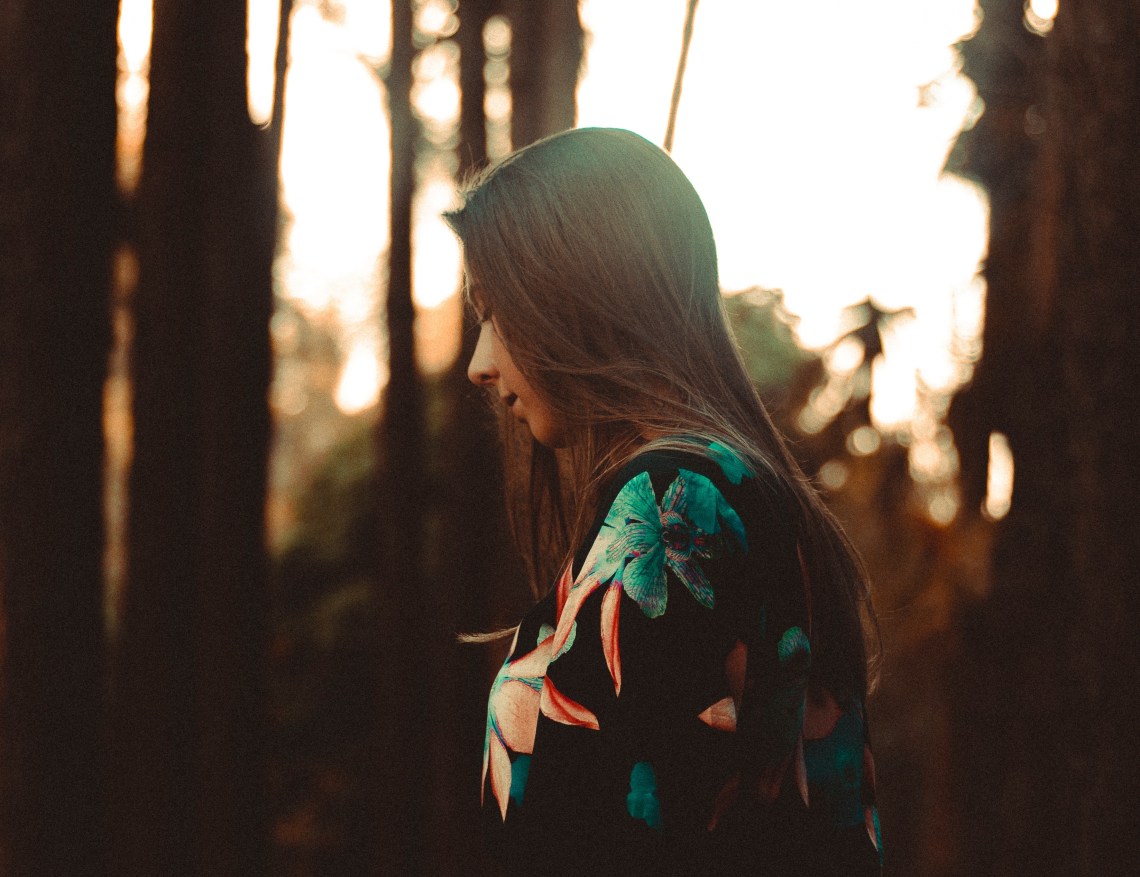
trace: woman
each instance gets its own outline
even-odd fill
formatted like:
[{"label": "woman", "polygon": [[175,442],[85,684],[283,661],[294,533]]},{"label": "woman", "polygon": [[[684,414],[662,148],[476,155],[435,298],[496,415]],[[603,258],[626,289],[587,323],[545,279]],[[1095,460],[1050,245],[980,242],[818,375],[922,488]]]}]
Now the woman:
[{"label": "woman", "polygon": [[873,774],[863,706],[868,687],[866,632],[875,629],[864,574],[850,544],[793,461],[746,375],[722,312],[712,231],[696,191],[665,152],[627,130],[578,129],[537,142],[487,171],[466,193],[463,207],[447,216],[464,246],[468,295],[480,332],[468,377],[492,393],[506,414],[510,516],[540,599],[521,624],[491,691],[484,758],[484,811],[507,873],[870,874],[880,871]]}]

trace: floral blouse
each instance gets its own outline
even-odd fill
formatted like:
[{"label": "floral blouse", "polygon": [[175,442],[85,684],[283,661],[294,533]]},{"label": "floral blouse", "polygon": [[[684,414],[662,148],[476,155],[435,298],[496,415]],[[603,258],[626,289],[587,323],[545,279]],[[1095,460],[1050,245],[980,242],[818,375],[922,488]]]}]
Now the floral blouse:
[{"label": "floral blouse", "polygon": [[794,502],[771,477],[756,476],[728,449],[715,443],[703,452],[652,451],[637,457],[614,480],[591,536],[553,589],[524,619],[489,695],[483,769],[484,818],[493,852],[508,874],[742,874],[879,875],[881,846],[874,797],[874,770],[862,702],[808,684],[812,629],[810,592],[796,540]]}]

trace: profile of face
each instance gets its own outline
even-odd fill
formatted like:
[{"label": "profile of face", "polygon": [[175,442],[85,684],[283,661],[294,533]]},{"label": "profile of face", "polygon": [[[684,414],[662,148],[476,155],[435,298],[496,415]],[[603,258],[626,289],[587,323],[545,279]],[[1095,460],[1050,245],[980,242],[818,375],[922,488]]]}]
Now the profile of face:
[{"label": "profile of face", "polygon": [[492,318],[488,317],[480,321],[478,340],[467,371],[469,380],[476,385],[495,391],[500,401],[507,406],[514,417],[527,427],[536,441],[550,448],[564,447],[567,443],[567,430],[558,417],[535,391],[515,364]]}]

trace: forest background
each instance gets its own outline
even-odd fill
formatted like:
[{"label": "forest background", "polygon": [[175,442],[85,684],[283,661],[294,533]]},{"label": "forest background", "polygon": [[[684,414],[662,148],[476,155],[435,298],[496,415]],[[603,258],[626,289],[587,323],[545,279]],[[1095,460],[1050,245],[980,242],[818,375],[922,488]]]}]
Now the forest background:
[{"label": "forest background", "polygon": [[[303,11],[336,23],[345,12],[335,1],[281,0],[270,107],[251,121],[245,5],[211,0],[155,0],[144,72],[122,59],[117,1],[6,0],[0,19],[0,872],[10,875],[481,874],[476,819],[485,694],[500,655],[457,643],[456,631],[489,629],[518,617],[530,599],[504,533],[495,435],[461,368],[472,339],[457,310],[431,331],[450,336],[451,363],[425,365],[425,312],[413,298],[414,205],[432,165],[459,177],[504,150],[576,124],[575,94],[589,44],[575,0],[392,3],[389,53],[365,58],[384,87],[389,135],[388,245],[377,273],[386,380],[379,405],[337,404],[351,357],[342,337],[281,296],[281,155],[290,26]],[[1043,18],[1040,4],[987,0],[956,51],[981,100],[949,153],[945,169],[985,188],[989,212],[980,343],[959,349],[962,383],[946,394],[920,389],[918,426],[890,429],[874,411],[875,381],[897,328],[914,315],[871,298],[850,308],[833,344],[805,346],[778,289],[726,290],[728,307],[754,379],[868,561],[884,631],[885,663],[872,710],[888,874],[1130,874],[1140,850],[1140,769],[1135,755],[1138,593],[1137,381],[1140,371],[1140,4],[1127,0],[1069,0]],[[442,129],[416,105],[417,78],[440,45],[455,67],[457,119]]]}]

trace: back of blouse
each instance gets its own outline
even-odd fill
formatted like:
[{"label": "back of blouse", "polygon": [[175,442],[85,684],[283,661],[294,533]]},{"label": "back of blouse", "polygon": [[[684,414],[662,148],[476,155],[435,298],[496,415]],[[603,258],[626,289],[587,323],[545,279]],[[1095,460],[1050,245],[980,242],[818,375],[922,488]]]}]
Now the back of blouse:
[{"label": "back of blouse", "polygon": [[713,444],[707,454],[655,450],[638,456],[615,477],[590,536],[553,591],[526,616],[490,694],[484,760],[484,813],[490,847],[508,874],[727,874],[868,875],[881,873],[880,843],[874,797],[874,772],[863,705],[858,697],[809,684],[812,633],[811,596],[799,555],[793,502],[770,477],[752,475],[729,449]]}]

